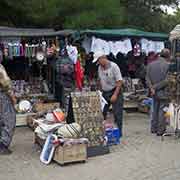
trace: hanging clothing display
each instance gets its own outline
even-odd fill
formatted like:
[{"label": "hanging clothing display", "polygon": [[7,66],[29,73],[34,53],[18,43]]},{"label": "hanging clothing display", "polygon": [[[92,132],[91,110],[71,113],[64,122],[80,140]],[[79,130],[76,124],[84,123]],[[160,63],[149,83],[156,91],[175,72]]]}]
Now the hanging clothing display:
[{"label": "hanging clothing display", "polygon": [[135,57],[140,56],[141,52],[141,48],[139,43],[136,43],[134,46],[133,50],[133,54]]},{"label": "hanging clothing display", "polygon": [[163,41],[154,41],[143,38],[140,40],[141,44],[141,50],[146,53],[146,56],[149,52],[153,52],[157,53],[161,52],[161,50],[165,48],[165,45]]},{"label": "hanging clothing display", "polygon": [[54,44],[51,45],[51,47],[47,47],[50,45],[45,41],[40,42],[34,41],[32,42],[27,40],[27,41],[22,40],[22,42],[20,39],[16,40],[5,40],[5,39],[0,41],[1,46],[0,50],[1,50],[5,58],[9,59],[13,59],[15,57],[23,57],[32,58],[36,58],[36,56],[37,52],[41,51],[46,55],[52,55],[56,53],[57,49],[56,45]]},{"label": "hanging clothing display", "polygon": [[141,48],[142,52],[145,52],[146,54],[146,56],[149,52],[149,47],[148,49],[149,45],[149,40],[148,40],[144,38],[140,40],[141,44]]},{"label": "hanging clothing display", "polygon": [[83,84],[84,73],[80,63],[80,60],[78,59],[75,65],[75,75],[76,87],[80,90],[82,90]]},{"label": "hanging clothing display", "polygon": [[155,46],[157,54],[158,53],[162,51],[162,49],[166,48],[165,47],[165,46],[164,42],[160,41],[155,41]]},{"label": "hanging clothing display", "polygon": [[105,55],[107,55],[111,53],[115,56],[120,52],[124,54],[126,54],[133,49],[132,48],[131,40],[127,38],[127,39],[119,41],[109,41],[103,40],[99,38],[92,37],[91,51],[95,53],[98,51],[104,52]]},{"label": "hanging clothing display", "polygon": [[[116,43],[116,42],[110,41],[108,43],[110,48],[110,51],[115,57],[119,51],[119,48],[121,48],[122,44],[121,42],[118,42]],[[120,47],[119,46],[120,46]]]},{"label": "hanging clothing display", "polygon": [[104,52],[104,54],[108,55],[110,53],[110,49],[111,49],[107,41],[97,38],[93,37],[92,38],[91,51],[95,53],[99,51]]},{"label": "hanging clothing display", "polygon": [[130,39],[126,39],[122,41],[122,50],[120,52],[124,53],[122,54],[126,54],[131,51],[132,51],[132,47],[131,40]]},{"label": "hanging clothing display", "polygon": [[171,103],[170,102],[169,107],[167,111],[169,114],[170,119],[169,117],[170,122],[169,123],[170,127],[171,127],[175,130],[173,131],[180,130],[180,106],[176,104]]}]

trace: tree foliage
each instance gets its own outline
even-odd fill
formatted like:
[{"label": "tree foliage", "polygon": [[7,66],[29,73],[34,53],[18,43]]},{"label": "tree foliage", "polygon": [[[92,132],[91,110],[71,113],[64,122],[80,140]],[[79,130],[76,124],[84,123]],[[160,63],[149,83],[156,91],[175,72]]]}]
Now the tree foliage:
[{"label": "tree foliage", "polygon": [[157,31],[168,32],[172,29],[175,24],[180,23],[180,12],[179,8],[175,15],[169,15],[161,10],[161,5],[177,6],[179,0],[92,0],[90,1],[82,0],[27,0],[29,1],[21,0],[15,1],[13,0],[0,0],[0,25],[8,25],[18,27],[51,27],[59,29],[67,28],[84,29],[89,28],[93,29],[102,28],[114,28],[131,27],[149,31]]}]

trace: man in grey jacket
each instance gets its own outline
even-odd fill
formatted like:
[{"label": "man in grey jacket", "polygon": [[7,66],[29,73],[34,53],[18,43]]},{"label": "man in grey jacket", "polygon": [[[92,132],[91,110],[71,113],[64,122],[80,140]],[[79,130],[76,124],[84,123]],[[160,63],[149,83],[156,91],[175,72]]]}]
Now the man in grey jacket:
[{"label": "man in grey jacket", "polygon": [[151,133],[155,133],[159,136],[162,136],[166,130],[166,124],[164,114],[164,110],[163,112],[164,107],[168,105],[169,101],[168,97],[166,94],[165,88],[167,87],[167,76],[169,68],[170,54],[170,53],[169,49],[163,49],[161,53],[159,58],[154,62],[148,65],[147,70],[146,78],[148,86],[150,90],[150,92],[153,98],[153,117],[151,123]]}]

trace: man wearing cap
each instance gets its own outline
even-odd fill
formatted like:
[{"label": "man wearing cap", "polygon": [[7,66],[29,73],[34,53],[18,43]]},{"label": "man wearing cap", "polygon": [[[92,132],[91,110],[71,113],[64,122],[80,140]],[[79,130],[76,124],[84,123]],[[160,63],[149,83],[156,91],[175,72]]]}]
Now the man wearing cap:
[{"label": "man wearing cap", "polygon": [[166,129],[166,125],[164,113],[163,109],[168,105],[169,101],[168,97],[166,93],[166,88],[168,84],[167,77],[169,69],[170,53],[169,49],[163,49],[158,59],[147,66],[147,71],[146,78],[148,86],[150,90],[150,92],[153,98],[153,112],[151,124],[151,133],[155,133],[159,136],[161,136],[165,133]]},{"label": "man wearing cap", "polygon": [[104,108],[103,113],[105,119],[110,106],[112,103],[113,114],[118,127],[120,131],[121,134],[122,132],[122,128],[123,108],[123,98],[122,87],[123,81],[121,73],[119,68],[118,65],[108,60],[108,59],[104,53],[100,51],[94,54],[94,58],[93,62],[97,62],[99,64],[98,71],[100,86],[103,93],[102,94],[105,99],[108,103]]}]

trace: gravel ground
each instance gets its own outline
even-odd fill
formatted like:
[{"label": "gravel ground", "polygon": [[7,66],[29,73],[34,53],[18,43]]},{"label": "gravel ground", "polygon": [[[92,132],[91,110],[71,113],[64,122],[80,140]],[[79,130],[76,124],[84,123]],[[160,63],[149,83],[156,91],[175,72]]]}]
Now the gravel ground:
[{"label": "gravel ground", "polygon": [[178,180],[180,177],[180,158],[179,154],[180,150],[180,140],[172,137],[166,137],[164,141],[161,141],[161,138],[149,133],[149,126],[148,117],[143,114],[130,113],[125,115],[124,136],[121,141],[120,145],[111,147],[111,153],[107,155],[96,157],[89,159],[87,163],[83,164],[75,164],[62,167],[53,162],[48,166],[42,164],[39,160],[40,151],[39,151],[37,146],[33,145],[33,132],[27,128],[17,128],[11,149],[13,150],[13,154],[9,156],[0,156],[0,180],[77,180],[148,180]]}]

